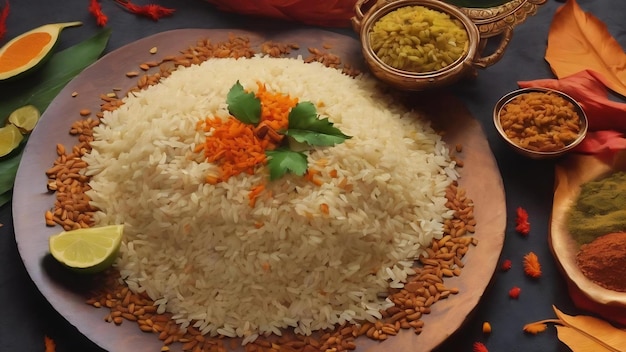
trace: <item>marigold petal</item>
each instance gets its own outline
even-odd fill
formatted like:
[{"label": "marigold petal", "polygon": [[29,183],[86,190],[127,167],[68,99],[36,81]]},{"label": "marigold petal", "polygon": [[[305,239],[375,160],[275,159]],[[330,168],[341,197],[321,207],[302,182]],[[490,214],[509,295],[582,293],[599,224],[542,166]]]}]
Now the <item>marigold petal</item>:
[{"label": "marigold petal", "polygon": [[528,276],[532,278],[538,278],[542,275],[541,266],[539,260],[537,256],[534,252],[530,252],[525,255],[523,263],[524,273]]},{"label": "marigold petal", "polygon": [[481,342],[474,342],[473,347],[473,352],[488,352],[488,350],[486,346]]}]

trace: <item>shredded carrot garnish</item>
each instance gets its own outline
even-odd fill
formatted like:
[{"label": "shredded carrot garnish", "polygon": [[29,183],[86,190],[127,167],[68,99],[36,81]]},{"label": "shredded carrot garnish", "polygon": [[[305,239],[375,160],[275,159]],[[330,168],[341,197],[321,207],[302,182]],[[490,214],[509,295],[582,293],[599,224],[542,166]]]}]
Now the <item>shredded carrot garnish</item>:
[{"label": "shredded carrot garnish", "polygon": [[221,175],[217,181],[226,181],[231,177],[244,172],[252,174],[256,166],[264,163],[266,159],[265,152],[268,142],[256,137],[251,126],[243,123],[236,119],[231,117],[226,120],[222,120],[218,118],[207,118],[203,127],[205,131],[210,132],[203,145],[195,150],[202,149],[207,161],[217,163],[220,167]]},{"label": "shredded carrot garnish", "polygon": [[538,278],[542,275],[541,266],[539,260],[537,256],[534,252],[530,252],[524,256],[523,269],[524,267],[524,273],[528,276],[532,278]]},{"label": "shredded carrot garnish", "polygon": [[266,185],[262,184],[257,186],[256,186],[248,193],[249,203],[250,207],[254,207],[256,203],[258,196],[265,190],[265,186]]},{"label": "shredded carrot garnish", "polygon": [[[265,151],[277,148],[275,137],[279,131],[287,128],[289,112],[297,104],[298,100],[284,94],[268,92],[264,84],[258,83],[257,97],[261,100],[261,118],[260,123],[272,129],[274,133],[266,133],[260,136],[255,133],[255,126],[241,122],[232,116],[225,120],[210,117],[198,123],[196,128],[207,133],[205,141],[195,147],[194,152],[203,152],[208,162],[216,163],[220,168],[220,177],[207,176],[206,182],[210,184],[216,184],[227,180],[231,177],[242,173],[253,174],[257,167],[264,164],[266,160]],[[258,194],[251,198],[252,207],[255,198]]]},{"label": "shredded carrot garnish", "polygon": [[55,352],[56,350],[56,345],[53,339],[47,336],[44,336],[44,340],[45,352]]},{"label": "shredded carrot garnish", "polygon": [[318,186],[320,186],[324,183],[317,177],[316,176],[320,174],[320,171],[315,169],[309,168],[304,176],[306,178],[305,179]]},{"label": "shredded carrot garnish", "polygon": [[338,171],[336,169],[332,169],[329,173],[329,176],[333,178],[339,177],[338,176]]},{"label": "shredded carrot garnish", "polygon": [[261,102],[261,122],[265,122],[269,126],[276,131],[287,129],[289,122],[288,117],[291,110],[298,102],[298,98],[292,98],[288,95],[269,92],[264,84],[257,82],[258,90],[256,94],[257,98],[259,98]]},{"label": "shredded carrot garnish", "polygon": [[329,205],[325,203],[321,203],[323,204],[320,204],[320,211],[324,214],[329,214]]}]

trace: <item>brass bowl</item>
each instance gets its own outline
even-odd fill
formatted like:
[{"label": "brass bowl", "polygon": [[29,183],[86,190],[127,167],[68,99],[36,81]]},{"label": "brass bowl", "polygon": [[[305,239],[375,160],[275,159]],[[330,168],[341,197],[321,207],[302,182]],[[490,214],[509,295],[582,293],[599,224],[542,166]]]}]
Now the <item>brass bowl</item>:
[{"label": "brass bowl", "polygon": [[[556,90],[545,88],[533,87],[535,88],[524,88],[513,91],[503,96],[495,105],[493,111],[493,122],[498,132],[503,139],[512,149],[520,154],[533,159],[546,159],[559,157],[569,152],[582,142],[586,135],[588,128],[588,121],[585,112],[575,99],[564,93]],[[500,114],[504,106],[520,95],[526,94],[532,92],[542,92],[544,93],[551,92],[563,98],[572,104],[575,112],[578,116],[580,125],[580,129],[577,138],[560,149],[551,151],[539,151],[526,148],[519,145],[509,138],[506,133],[501,124]]]},{"label": "brass bowl", "polygon": [[[493,38],[511,31],[517,25],[522,23],[530,16],[536,14],[539,6],[547,2],[547,0],[505,0],[497,2],[495,1],[483,1],[489,3],[498,3],[492,6],[479,7],[481,1],[469,0],[443,0],[443,1],[459,7],[461,11],[471,19],[476,24],[482,39]],[[462,6],[465,4],[472,4],[472,6]]]},{"label": "brass bowl", "polygon": [[[477,49],[480,39],[478,30],[471,20],[456,7],[437,0],[415,0],[379,1],[364,14],[361,7],[367,5],[368,0],[359,0],[356,5],[356,15],[353,19],[353,27],[359,34],[365,60],[373,75],[392,86],[405,90],[423,90],[448,85],[467,75],[473,75],[473,68],[477,55]],[[397,69],[385,63],[376,55],[371,46],[369,35],[375,23],[383,16],[397,9],[407,6],[416,6],[418,5],[450,15],[450,19],[456,19],[460,21],[468,35],[468,46],[461,57],[444,69],[430,72],[419,73]]]},{"label": "brass bowl", "polygon": [[[512,37],[514,27],[524,21],[528,15],[534,14],[538,5],[543,3],[547,0],[511,0],[502,5],[491,8],[463,8],[440,0],[358,0],[355,5],[355,15],[351,20],[353,29],[359,36],[361,43],[363,56],[372,74],[376,77],[394,87],[402,90],[419,91],[448,86],[465,77],[475,77],[477,73],[476,68],[484,68],[494,64],[501,59]],[[374,24],[382,17],[392,11],[405,6],[417,6],[421,6],[448,14],[453,19],[460,21],[468,34],[468,46],[464,54],[454,62],[445,68],[437,71],[418,73],[394,68],[380,60],[371,48],[369,34]],[[484,55],[488,40],[500,40],[489,48],[493,50],[489,55]]]}]

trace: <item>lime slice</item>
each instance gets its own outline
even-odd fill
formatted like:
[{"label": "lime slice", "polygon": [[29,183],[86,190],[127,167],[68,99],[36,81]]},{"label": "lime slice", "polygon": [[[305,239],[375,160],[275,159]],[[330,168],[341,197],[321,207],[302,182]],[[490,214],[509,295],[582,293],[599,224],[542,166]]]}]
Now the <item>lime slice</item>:
[{"label": "lime slice", "polygon": [[49,238],[49,249],[52,256],[58,261],[67,267],[77,272],[84,273],[96,273],[104,270],[110,267],[114,262],[117,257],[123,233],[123,225],[108,225],[108,226],[85,228],[67,231],[62,232]]},{"label": "lime slice", "polygon": [[4,156],[8,154],[16,148],[24,138],[18,127],[17,127],[12,124],[9,124],[4,127],[0,128],[0,157]]},{"label": "lime slice", "polygon": [[25,105],[15,110],[9,115],[8,120],[9,122],[17,127],[24,133],[30,133],[34,128],[38,121],[40,117],[40,112],[35,106],[31,105]]}]

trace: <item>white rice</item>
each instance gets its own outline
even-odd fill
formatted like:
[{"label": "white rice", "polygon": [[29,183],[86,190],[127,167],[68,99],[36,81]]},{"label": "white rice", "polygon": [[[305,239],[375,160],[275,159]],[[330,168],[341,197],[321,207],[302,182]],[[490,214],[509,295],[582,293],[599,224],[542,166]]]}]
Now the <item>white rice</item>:
[{"label": "white rice", "polygon": [[[367,77],[352,78],[317,63],[307,64],[298,59],[255,58],[249,59],[212,59],[199,66],[183,67],[159,84],[125,99],[125,105],[106,115],[94,132],[93,152],[84,158],[89,164],[92,204],[101,210],[96,215],[97,224],[125,224],[125,239],[116,265],[127,285],[135,292],[147,292],[161,312],[170,311],[183,327],[193,324],[205,334],[245,337],[244,342],[291,327],[303,335],[346,322],[380,319],[379,311],[393,304],[379,295],[390,287],[402,287],[415,259],[433,239],[442,237],[444,219],[453,217],[445,205],[445,189],[457,175],[443,140],[416,113],[405,110],[377,88],[375,80]],[[192,151],[206,137],[196,130],[196,122],[209,116],[227,117],[226,93],[238,79],[246,89],[256,90],[256,81],[264,82],[269,89],[323,105],[317,111],[353,138],[335,147],[318,148],[309,154],[309,166],[324,158],[328,161],[323,170],[337,170],[337,178],[320,173],[321,187],[292,174],[270,183],[253,208],[247,203],[250,189],[267,181],[268,171],[263,167],[254,175],[240,175],[213,186],[204,182],[206,174],[217,174],[217,168]],[[320,210],[321,203],[329,205],[329,215]],[[352,188],[341,187],[342,179]]]}]

